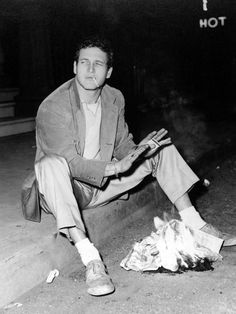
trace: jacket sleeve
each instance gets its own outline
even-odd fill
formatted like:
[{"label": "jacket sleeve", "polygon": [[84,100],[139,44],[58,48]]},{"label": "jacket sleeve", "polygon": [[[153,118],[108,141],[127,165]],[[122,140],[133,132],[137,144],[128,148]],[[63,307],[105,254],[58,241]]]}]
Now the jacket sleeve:
[{"label": "jacket sleeve", "polygon": [[120,92],[119,102],[119,106],[120,108],[118,120],[117,133],[115,143],[114,157],[119,160],[120,160],[126,156],[135,146],[135,144],[133,140],[133,136],[130,132],[129,134],[129,129],[127,124],[125,120],[125,103],[123,95]]},{"label": "jacket sleeve", "polygon": [[67,160],[72,176],[80,181],[99,187],[100,187],[106,182],[107,178],[104,178],[104,174],[107,161],[91,160],[83,158],[80,154],[80,149],[78,143],[74,141],[73,135],[68,127],[70,117],[63,114],[57,111],[49,110],[43,106],[38,111],[36,122],[36,134],[37,144],[44,153],[46,155],[56,154],[63,157]]}]

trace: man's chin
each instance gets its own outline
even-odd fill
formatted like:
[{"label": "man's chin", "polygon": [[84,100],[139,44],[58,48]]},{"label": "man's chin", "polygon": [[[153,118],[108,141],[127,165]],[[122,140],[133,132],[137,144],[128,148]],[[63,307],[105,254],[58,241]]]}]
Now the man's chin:
[{"label": "man's chin", "polygon": [[101,88],[99,87],[90,87],[84,86],[84,89],[90,91],[95,91]]},{"label": "man's chin", "polygon": [[96,86],[94,82],[85,82],[77,81],[78,86],[81,86],[79,87],[85,89],[83,90],[91,91],[95,91],[101,89],[103,85]]},{"label": "man's chin", "polygon": [[94,85],[90,84],[78,84],[84,89],[90,91],[95,91],[99,88],[93,84]]}]

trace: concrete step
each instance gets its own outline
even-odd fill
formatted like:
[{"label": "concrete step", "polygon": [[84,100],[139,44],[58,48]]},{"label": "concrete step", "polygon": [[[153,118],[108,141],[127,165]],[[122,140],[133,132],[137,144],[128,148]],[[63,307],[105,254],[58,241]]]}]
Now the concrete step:
[{"label": "concrete step", "polygon": [[19,93],[19,90],[20,89],[12,87],[14,88],[0,88],[0,101],[1,103],[4,102],[14,101],[15,99],[15,95],[16,97]]},{"label": "concrete step", "polygon": [[[45,280],[50,271],[56,268],[60,270],[73,259],[78,259],[78,265],[82,267],[82,263],[79,264],[78,254],[73,245],[64,237],[57,233],[55,220],[53,216],[43,213],[41,223],[36,223],[28,221],[24,221],[18,214],[18,218],[14,221],[4,223],[0,228],[1,241],[0,246],[0,308],[4,306]],[[153,196],[155,191],[161,195],[163,195],[155,183],[150,183],[140,190],[131,194],[128,200],[122,200],[118,199],[107,205],[93,209],[89,209],[82,211],[82,215],[92,242],[99,248],[103,245],[129,224],[140,218],[147,219],[157,214],[157,207],[163,199],[159,199],[159,204]],[[17,218],[17,210],[15,215]]]},{"label": "concrete step", "polygon": [[29,132],[33,131],[35,128],[35,118],[33,117],[25,117],[23,118],[1,118],[0,121],[0,137],[2,137],[17,134]]},{"label": "concrete step", "polygon": [[0,103],[0,118],[7,117],[14,117],[15,111],[15,103],[13,102],[3,102],[5,103]]}]

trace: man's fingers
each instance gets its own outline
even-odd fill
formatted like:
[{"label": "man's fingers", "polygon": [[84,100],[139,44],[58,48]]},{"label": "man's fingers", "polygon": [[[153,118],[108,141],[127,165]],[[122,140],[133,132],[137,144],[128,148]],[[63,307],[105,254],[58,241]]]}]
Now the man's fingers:
[{"label": "man's fingers", "polygon": [[128,157],[131,162],[137,159],[143,152],[149,148],[149,145],[140,145],[142,146],[138,146],[134,152],[128,156]]},{"label": "man's fingers", "polygon": [[139,144],[140,146],[146,143],[147,142],[157,134],[157,131],[153,131],[147,135]]},{"label": "man's fingers", "polygon": [[158,141],[155,139],[154,138],[148,142],[149,145],[152,151],[153,150],[159,148],[161,146],[166,145],[171,143],[171,139],[170,137],[163,140],[159,141]]},{"label": "man's fingers", "polygon": [[153,140],[158,141],[162,139],[168,132],[166,129],[163,128],[158,131],[153,131],[146,136],[139,144],[140,146],[147,143],[148,142],[152,139],[155,139]]},{"label": "man's fingers", "polygon": [[154,137],[154,139],[158,141],[159,140],[163,138],[168,132],[166,129],[161,129],[161,131],[160,129]]},{"label": "man's fingers", "polygon": [[144,139],[148,140],[155,136],[157,133],[157,131],[154,131],[150,133],[146,136],[146,138]]},{"label": "man's fingers", "polygon": [[157,136],[160,135],[161,135],[166,132],[168,131],[164,128],[163,128],[158,131],[157,132]]},{"label": "man's fingers", "polygon": [[163,140],[159,141],[160,145],[164,145],[172,143],[171,140],[170,136],[169,138],[167,138]]}]

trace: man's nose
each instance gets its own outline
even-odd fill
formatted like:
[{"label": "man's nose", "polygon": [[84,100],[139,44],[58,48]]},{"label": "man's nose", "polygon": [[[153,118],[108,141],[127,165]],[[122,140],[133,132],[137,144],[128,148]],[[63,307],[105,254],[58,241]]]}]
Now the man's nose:
[{"label": "man's nose", "polygon": [[94,73],[95,69],[94,64],[92,63],[90,63],[88,69],[89,72]]}]

